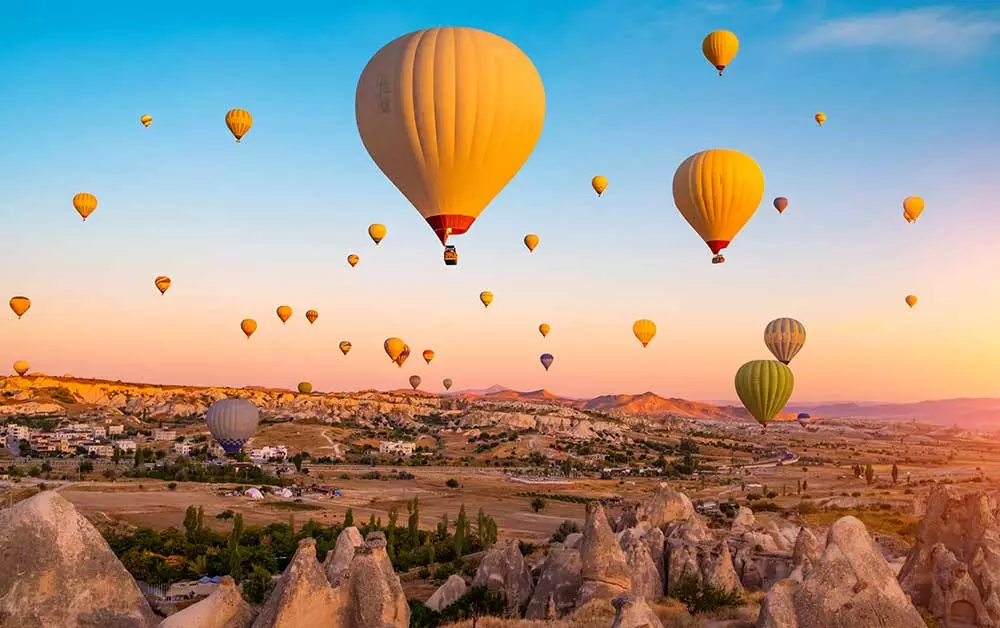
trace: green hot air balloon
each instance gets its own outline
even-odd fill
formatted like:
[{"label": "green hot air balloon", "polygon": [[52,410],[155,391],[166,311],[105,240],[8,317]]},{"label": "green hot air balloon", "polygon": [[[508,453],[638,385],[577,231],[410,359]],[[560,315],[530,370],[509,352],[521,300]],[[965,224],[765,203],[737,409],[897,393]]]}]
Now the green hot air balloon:
[{"label": "green hot air balloon", "polygon": [[787,403],[793,391],[794,385],[794,377],[790,368],[777,360],[753,360],[741,366],[735,375],[735,387],[740,400],[748,411],[762,426],[766,426]]},{"label": "green hot air balloon", "polygon": [[304,394],[311,394],[313,390],[312,383],[303,381],[298,384],[298,392]]}]

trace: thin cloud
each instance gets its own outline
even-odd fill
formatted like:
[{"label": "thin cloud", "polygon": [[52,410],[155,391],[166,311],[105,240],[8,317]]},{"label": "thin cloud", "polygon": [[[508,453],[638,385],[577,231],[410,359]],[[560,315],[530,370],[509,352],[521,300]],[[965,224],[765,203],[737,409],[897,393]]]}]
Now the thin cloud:
[{"label": "thin cloud", "polygon": [[777,13],[783,8],[783,0],[710,0],[700,4],[700,8],[709,13],[719,15],[725,14],[758,12],[769,13]]},{"label": "thin cloud", "polygon": [[796,38],[792,43],[793,49],[806,50],[834,47],[851,48],[874,47],[904,47],[919,48],[945,54],[964,55],[973,53],[986,47],[1000,32],[1000,13],[967,11],[945,6],[940,6],[856,16],[830,20]]}]

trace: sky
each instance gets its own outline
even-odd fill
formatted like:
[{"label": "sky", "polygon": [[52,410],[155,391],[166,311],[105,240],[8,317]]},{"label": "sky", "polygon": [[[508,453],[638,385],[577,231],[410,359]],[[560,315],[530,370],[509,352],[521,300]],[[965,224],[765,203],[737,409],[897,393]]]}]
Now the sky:
[{"label": "sky", "polygon": [[[865,400],[900,401],[1000,394],[1000,298],[996,279],[1000,253],[990,238],[1000,225],[1000,80],[1000,2],[843,2],[814,0],[652,0],[332,3],[90,2],[10,0],[0,5],[0,188],[1,293],[33,299],[25,318],[0,315],[0,366],[22,359],[43,373],[173,384],[292,387],[306,379],[319,391],[403,388],[414,373],[431,392],[448,376],[459,390],[500,384],[521,390],[547,389],[568,396],[647,392],[692,399],[734,399],[733,374],[745,360],[769,358],[762,329],[773,317],[792,316],[808,328],[807,344],[791,364],[796,380],[792,401]],[[462,259],[447,269],[432,229],[371,161],[357,133],[353,98],[360,71],[379,47],[412,30],[445,25],[480,27],[513,41],[533,60],[545,84],[547,107],[543,136],[527,163],[466,234],[452,239]],[[687,156],[710,147],[740,149],[760,163],[766,182],[764,202],[718,264],[672,204],[672,173]],[[716,28],[735,31],[740,52],[721,79],[700,52],[701,39]],[[238,146],[224,125],[224,113],[235,106],[253,112],[254,126]],[[414,351],[402,369],[390,363],[381,346],[388,336],[402,337]],[[94,192],[101,205],[84,224],[70,201],[80,191]],[[904,222],[900,203],[908,195],[922,195],[927,209],[914,225]],[[654,319],[659,333],[645,350],[631,333],[636,318]],[[371,222],[385,223],[389,234],[377,249],[365,232]],[[589,186],[597,173],[611,181],[602,199]],[[274,313],[280,303],[293,306],[294,316],[284,327]],[[238,329],[248,316],[260,324],[250,341]],[[162,298],[152,284],[163,273],[174,286]],[[542,241],[530,255],[521,241],[531,231]],[[790,202],[781,216],[770,205],[779,194]],[[543,351],[556,356],[548,373],[537,361]],[[488,310],[477,299],[483,289],[496,295]],[[418,355],[427,347],[437,352],[430,367]],[[321,314],[313,326],[302,315],[312,307]],[[921,299],[911,311],[902,300],[911,292]],[[340,339],[354,343],[347,357],[336,348]],[[353,251],[362,259],[354,270],[344,260]],[[829,116],[822,129],[812,119],[818,110]],[[155,119],[147,130],[137,120],[146,112]],[[542,321],[553,327],[546,339],[536,329]]]}]

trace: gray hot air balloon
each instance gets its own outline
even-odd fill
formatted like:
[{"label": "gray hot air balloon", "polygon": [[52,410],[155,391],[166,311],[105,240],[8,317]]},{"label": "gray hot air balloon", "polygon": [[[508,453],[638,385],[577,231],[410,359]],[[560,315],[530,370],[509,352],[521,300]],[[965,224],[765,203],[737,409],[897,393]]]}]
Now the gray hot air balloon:
[{"label": "gray hot air balloon", "polygon": [[412,375],[409,379],[409,382],[412,388],[415,390],[418,388],[422,380],[420,376],[416,375]]},{"label": "gray hot air balloon", "polygon": [[787,365],[803,347],[806,339],[806,331],[803,323],[791,318],[780,318],[774,320],[766,325],[764,338],[766,346],[779,361]]},{"label": "gray hot air balloon", "polygon": [[442,383],[446,391],[450,389],[453,383],[451,379],[449,378],[445,378]]},{"label": "gray hot air balloon", "polygon": [[259,422],[259,410],[250,400],[234,398],[227,398],[215,401],[207,410],[205,420],[210,432],[214,438],[225,450],[229,454],[236,454],[242,447],[255,433]]}]

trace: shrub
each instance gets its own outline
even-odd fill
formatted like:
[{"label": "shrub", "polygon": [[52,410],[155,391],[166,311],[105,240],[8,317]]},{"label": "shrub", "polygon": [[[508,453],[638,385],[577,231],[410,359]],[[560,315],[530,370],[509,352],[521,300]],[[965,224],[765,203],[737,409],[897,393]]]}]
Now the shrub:
[{"label": "shrub", "polygon": [[243,594],[247,601],[253,604],[263,604],[271,587],[271,575],[267,570],[256,564],[255,564],[250,574],[242,583]]},{"label": "shrub", "polygon": [[576,522],[567,520],[560,524],[559,528],[553,534],[550,540],[553,542],[564,542],[567,536],[570,534],[579,532],[579,528]]},{"label": "shrub", "polygon": [[697,577],[689,575],[681,579],[670,595],[683,603],[691,614],[711,612],[724,608],[737,607],[743,604],[742,596],[737,591],[728,591],[710,584],[700,582]]},{"label": "shrub", "polygon": [[800,515],[813,514],[819,512],[819,508],[814,501],[804,499],[799,502],[798,507],[798,512]]},{"label": "shrub", "polygon": [[216,519],[225,520],[232,519],[235,513],[232,509],[228,509],[215,515]]},{"label": "shrub", "polygon": [[459,485],[458,481],[453,478],[449,478],[445,483],[448,488],[450,488],[454,489],[459,487]]},{"label": "shrub", "polygon": [[167,486],[168,490],[172,491],[176,490],[177,484],[176,482],[170,482]]},{"label": "shrub", "polygon": [[545,500],[539,497],[532,498],[531,505],[532,509],[537,513],[538,512],[545,507]]}]

